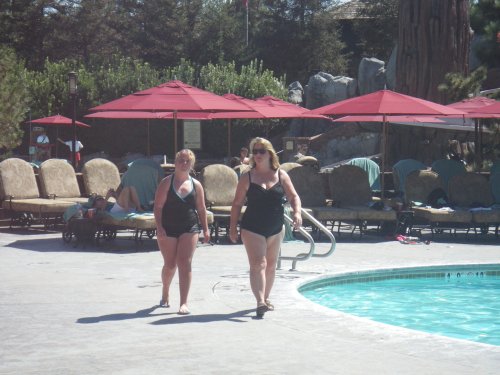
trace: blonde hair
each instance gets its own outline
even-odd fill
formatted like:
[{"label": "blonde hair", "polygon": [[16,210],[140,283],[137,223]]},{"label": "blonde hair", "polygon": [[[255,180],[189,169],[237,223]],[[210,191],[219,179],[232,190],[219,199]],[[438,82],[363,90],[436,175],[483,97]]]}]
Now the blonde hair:
[{"label": "blonde hair", "polygon": [[180,157],[181,153],[187,153],[190,161],[191,163],[191,168],[194,168],[195,163],[196,159],[195,155],[192,150],[188,149],[183,149],[179,151],[178,151],[175,156],[175,161],[177,161]]},{"label": "blonde hair", "polygon": [[[250,143],[249,149],[250,149],[252,153],[255,145],[260,145],[269,152],[270,156],[270,168],[276,171],[280,167],[279,159],[270,141],[264,138],[257,137],[252,139]],[[250,157],[249,165],[253,168],[255,167],[255,162],[253,152]]]}]

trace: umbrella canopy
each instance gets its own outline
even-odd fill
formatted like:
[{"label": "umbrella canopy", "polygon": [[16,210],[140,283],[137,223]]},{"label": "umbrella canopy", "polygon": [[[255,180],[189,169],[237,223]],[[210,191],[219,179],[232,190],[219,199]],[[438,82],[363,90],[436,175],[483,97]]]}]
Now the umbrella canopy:
[{"label": "umbrella canopy", "polygon": [[315,109],[311,111],[313,113],[327,115],[358,115],[362,114],[383,115],[439,115],[443,116],[452,115],[464,115],[463,111],[455,109],[432,102],[387,90],[381,90],[376,92],[345,100]]},{"label": "umbrella canopy", "polygon": [[453,108],[461,110],[465,112],[477,112],[477,110],[492,104],[496,102],[496,100],[485,97],[474,97],[469,99],[465,99],[458,102],[452,103],[446,106]]},{"label": "umbrella canopy", "polygon": [[384,179],[386,152],[387,132],[387,116],[394,115],[438,115],[442,116],[455,115],[464,115],[465,112],[425,100],[387,90],[381,90],[376,92],[345,100],[318,108],[311,111],[313,113],[327,115],[382,115],[382,124],[383,122],[381,141],[382,165],[381,188],[382,196],[384,196]]},{"label": "umbrella canopy", "polygon": [[188,85],[178,80],[174,80],[115,100],[92,108],[89,111],[93,112],[98,111],[153,111],[202,112],[233,111],[244,111],[249,109],[247,107],[236,102],[232,101],[210,92]]},{"label": "umbrella canopy", "polygon": [[[407,116],[399,115],[397,116],[386,116],[386,121],[393,123],[404,122],[427,123],[444,123],[444,121],[438,118],[429,116]],[[335,122],[383,122],[383,115],[349,115],[333,120]]]},{"label": "umbrella canopy", "polygon": [[246,106],[246,111],[240,112],[222,112],[210,114],[210,118],[215,119],[266,119],[289,118],[325,118],[324,116],[310,113],[311,111],[305,108],[292,104],[271,96],[266,96],[254,100],[245,98],[234,94],[226,94],[222,97],[240,104]]},{"label": "umbrella canopy", "polygon": [[[36,123],[34,124],[61,126],[72,126],[72,119],[59,115],[53,115],[55,116],[46,117],[29,121],[27,122]],[[91,126],[79,121],[75,121],[76,125],[80,127],[85,127],[90,128]]]},{"label": "umbrella canopy", "polygon": [[487,115],[491,115],[500,117],[500,101],[494,101],[494,102],[487,106],[483,106],[483,107],[474,111],[469,112],[470,115],[478,114],[478,113]]}]

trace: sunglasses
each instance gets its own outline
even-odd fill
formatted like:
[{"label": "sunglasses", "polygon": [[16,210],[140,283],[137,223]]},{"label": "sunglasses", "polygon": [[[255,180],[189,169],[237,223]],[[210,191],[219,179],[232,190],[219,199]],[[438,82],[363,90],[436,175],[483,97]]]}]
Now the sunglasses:
[{"label": "sunglasses", "polygon": [[263,155],[267,153],[268,151],[268,150],[261,148],[257,148],[259,149],[253,149],[252,152],[254,154],[261,154]]}]

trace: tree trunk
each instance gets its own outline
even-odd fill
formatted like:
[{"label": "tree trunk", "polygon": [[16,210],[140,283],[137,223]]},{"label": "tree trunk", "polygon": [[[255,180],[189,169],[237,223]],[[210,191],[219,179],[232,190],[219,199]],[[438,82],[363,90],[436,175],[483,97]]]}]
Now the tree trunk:
[{"label": "tree trunk", "polygon": [[396,91],[421,98],[445,104],[448,102],[445,94],[438,91],[439,84],[443,83],[445,75],[450,72],[468,74],[468,64],[470,41],[469,0],[400,0],[399,11],[399,32],[396,79]]}]

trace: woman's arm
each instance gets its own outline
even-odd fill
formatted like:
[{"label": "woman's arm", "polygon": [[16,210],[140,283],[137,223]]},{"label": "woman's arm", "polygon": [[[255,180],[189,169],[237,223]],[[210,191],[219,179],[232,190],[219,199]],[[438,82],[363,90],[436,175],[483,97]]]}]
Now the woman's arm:
[{"label": "woman's arm", "polygon": [[230,239],[233,243],[236,243],[238,239],[237,226],[243,205],[244,205],[246,199],[246,195],[249,187],[249,177],[247,177],[250,172],[247,172],[241,176],[237,186],[234,199],[232,205],[231,209],[230,222],[230,231],[229,235]]},{"label": "woman's arm", "polygon": [[168,192],[170,187],[171,180],[171,176],[168,176],[162,180],[159,184],[155,193],[154,208],[153,210],[156,224],[157,232],[157,237],[165,237],[166,235],[165,231],[162,224],[162,213],[163,207],[167,199]]},{"label": "woman's arm", "polygon": [[293,216],[293,225],[294,229],[298,229],[302,224],[301,207],[301,203],[300,198],[295,189],[288,174],[284,171],[280,169],[281,177],[281,182],[284,189],[287,199],[290,203],[292,209],[294,213]]},{"label": "woman's arm", "polygon": [[204,236],[204,243],[208,243],[210,239],[210,233],[208,228],[207,213],[206,207],[205,203],[204,190],[201,184],[198,180],[194,179],[193,180],[195,184],[196,194],[196,205],[198,213],[199,219],[201,223]]}]

